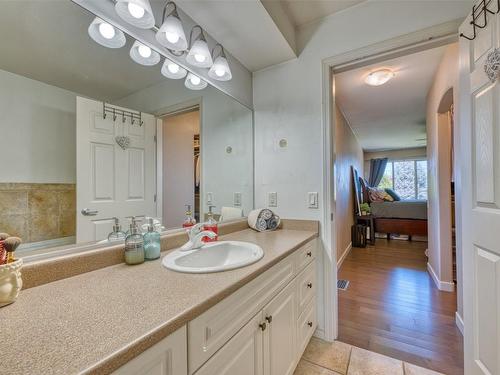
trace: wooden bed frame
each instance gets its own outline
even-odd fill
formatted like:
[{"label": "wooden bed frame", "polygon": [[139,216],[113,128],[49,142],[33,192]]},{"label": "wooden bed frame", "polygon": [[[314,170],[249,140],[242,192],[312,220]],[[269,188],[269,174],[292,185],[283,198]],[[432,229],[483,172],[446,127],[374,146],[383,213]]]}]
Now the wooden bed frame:
[{"label": "wooden bed frame", "polygon": [[408,235],[410,241],[412,236],[416,235],[421,236],[427,236],[428,233],[427,228],[427,220],[421,219],[409,219],[387,218],[380,218],[374,217],[374,222],[375,232],[387,234],[387,239],[390,239],[390,234],[395,234]]}]

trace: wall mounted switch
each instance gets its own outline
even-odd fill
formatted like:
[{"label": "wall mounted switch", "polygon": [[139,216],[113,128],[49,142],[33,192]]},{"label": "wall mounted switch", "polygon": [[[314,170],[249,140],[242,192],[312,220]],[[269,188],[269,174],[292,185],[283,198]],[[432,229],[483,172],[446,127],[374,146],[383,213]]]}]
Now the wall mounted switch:
[{"label": "wall mounted switch", "polygon": [[233,205],[236,207],[241,207],[242,203],[242,193],[240,192],[234,192],[233,197]]},{"label": "wall mounted switch", "polygon": [[213,205],[213,193],[211,192],[207,192],[206,195],[206,202],[208,206],[211,205]]},{"label": "wall mounted switch", "polygon": [[277,207],[277,192],[269,192],[268,195],[268,207]]},{"label": "wall mounted switch", "polygon": [[317,209],[319,208],[318,197],[318,193],[316,192],[308,192],[308,207],[310,208]]}]

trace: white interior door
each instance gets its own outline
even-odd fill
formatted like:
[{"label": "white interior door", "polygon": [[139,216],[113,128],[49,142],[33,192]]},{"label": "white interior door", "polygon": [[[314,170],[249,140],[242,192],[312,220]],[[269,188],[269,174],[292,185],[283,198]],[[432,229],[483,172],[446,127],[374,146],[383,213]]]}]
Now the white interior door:
[{"label": "white interior door", "polygon": [[[125,230],[130,222],[126,218],[132,216],[156,216],[156,181],[155,146],[156,123],[153,115],[142,113],[143,126],[137,120],[132,124],[130,118],[119,116],[115,118],[109,113],[103,118],[103,102],[77,97],[77,243],[106,239],[112,228],[114,216],[119,218]],[[129,145],[124,149],[115,141],[117,136],[129,137]]]},{"label": "white interior door", "polygon": [[[484,69],[485,60],[489,53],[499,46],[499,15],[488,14],[488,23],[486,28],[482,29],[477,28],[478,35],[472,42],[460,37],[460,83],[459,132],[460,144],[457,148],[457,155],[461,158],[463,223],[462,227],[463,259],[464,302],[465,374],[500,374],[500,116],[500,90],[498,80],[491,82],[486,75]],[[473,34],[470,15],[459,30],[467,35]],[[484,23],[482,14],[479,23]]]}]

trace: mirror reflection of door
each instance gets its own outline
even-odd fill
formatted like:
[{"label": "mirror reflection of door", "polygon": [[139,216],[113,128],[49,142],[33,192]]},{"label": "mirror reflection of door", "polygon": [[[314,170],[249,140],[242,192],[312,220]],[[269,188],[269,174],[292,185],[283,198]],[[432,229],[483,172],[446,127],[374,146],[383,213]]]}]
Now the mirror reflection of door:
[{"label": "mirror reflection of door", "polygon": [[162,183],[163,199],[162,211],[163,225],[167,228],[177,228],[181,226],[185,218],[188,205],[198,223],[200,214],[201,164],[200,145],[200,115],[199,106],[169,114],[163,117],[161,142],[162,156]]}]

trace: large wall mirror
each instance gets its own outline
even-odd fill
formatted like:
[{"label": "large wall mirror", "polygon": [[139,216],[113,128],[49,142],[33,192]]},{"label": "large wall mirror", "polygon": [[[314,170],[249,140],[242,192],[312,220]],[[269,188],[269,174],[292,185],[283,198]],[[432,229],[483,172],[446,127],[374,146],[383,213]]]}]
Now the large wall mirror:
[{"label": "large wall mirror", "polygon": [[[89,27],[95,19],[94,15],[68,0],[55,1],[20,1],[3,3],[0,15],[0,120],[2,160],[0,174],[0,231],[23,239],[19,255],[48,251],[59,246],[105,243],[117,217],[125,231],[132,216],[158,218],[165,230],[181,227],[185,217],[186,206],[190,205],[197,221],[204,221],[210,205],[221,221],[246,215],[253,207],[253,114],[251,110],[210,85],[200,90],[187,89],[184,79],[170,79],[162,74],[165,58],[161,56],[156,64],[147,66],[136,63],[131,56],[135,40],[124,33],[125,43],[121,48],[106,48],[89,37]],[[135,51],[153,64],[157,51]]]}]

